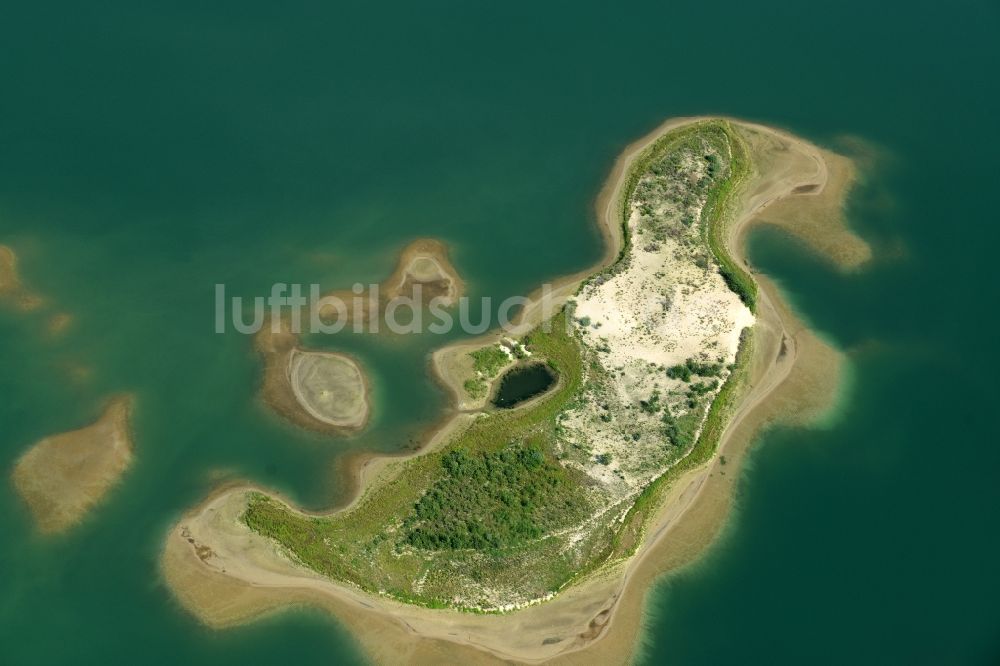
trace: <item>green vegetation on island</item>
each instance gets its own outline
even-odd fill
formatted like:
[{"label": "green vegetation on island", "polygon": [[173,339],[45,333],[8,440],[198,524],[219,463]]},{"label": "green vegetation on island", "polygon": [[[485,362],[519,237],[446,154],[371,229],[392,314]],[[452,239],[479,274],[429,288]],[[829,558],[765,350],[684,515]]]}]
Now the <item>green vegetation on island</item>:
[{"label": "green vegetation on island", "polygon": [[578,508],[585,505],[580,493],[580,479],[572,479],[573,473],[545,454],[540,447],[529,445],[514,445],[500,450],[472,455],[461,449],[449,451],[441,460],[444,474],[416,503],[414,512],[403,523],[407,542],[414,547],[428,549],[469,549],[495,551],[520,545],[580,519]]},{"label": "green vegetation on island", "polygon": [[[564,310],[520,340],[538,359],[559,370],[562,379],[556,387],[521,409],[486,412],[439,448],[399,463],[398,472],[370,490],[348,511],[325,516],[304,515],[261,493],[253,494],[243,519],[251,529],[280,543],[293,559],[321,574],[373,593],[432,607],[448,606],[474,612],[501,612],[549,597],[583,575],[633,554],[663,493],[682,473],[710,461],[731,411],[751,349],[749,330],[744,328],[734,362],[692,357],[678,365],[647,368],[654,389],[625,404],[616,388],[620,370],[607,366],[608,348]],[[754,283],[724,251],[723,229],[731,214],[732,199],[750,168],[741,140],[725,121],[706,121],[667,133],[642,155],[627,180],[621,209],[627,221],[635,201],[667,202],[642,209],[643,242],[655,245],[660,238],[681,241],[707,276],[715,269],[751,310],[757,297]],[[464,383],[467,393],[481,396],[511,358],[498,344],[471,353],[475,376]],[[594,422],[621,443],[614,452],[586,435]],[[617,264],[590,280],[606,280],[629,261],[630,237]],[[629,458],[617,452],[635,450],[643,455]],[[699,218],[687,213],[700,207]],[[594,413],[593,422],[579,415]]]},{"label": "green vegetation on island", "polygon": [[469,353],[473,360],[473,370],[488,378],[492,378],[496,377],[500,370],[510,361],[510,357],[506,352],[501,349],[499,345],[494,344]]},{"label": "green vegetation on island", "polygon": [[[492,344],[468,353],[473,362],[474,375],[464,381],[463,387],[468,395],[474,399],[480,399],[486,396],[490,383],[511,360],[511,356],[501,348],[499,344]],[[520,347],[515,347],[514,352],[518,358],[523,358],[523,353]]]},{"label": "green vegetation on island", "polygon": [[[541,357],[552,360],[564,369],[562,385],[523,410],[500,410],[481,417],[443,448],[408,460],[400,476],[370,492],[352,511],[321,517],[302,515],[260,492],[253,496],[243,519],[254,531],[281,542],[298,561],[321,574],[352,583],[374,594],[387,594],[405,601],[431,606],[451,605],[473,611],[496,603],[486,597],[479,603],[454,603],[456,593],[481,581],[494,581],[497,587],[523,589],[533,598],[556,591],[590,558],[561,551],[559,541],[545,536],[526,538],[527,533],[573,523],[594,510],[585,496],[574,495],[584,483],[579,474],[560,468],[553,453],[558,414],[579,390],[581,379],[580,348],[559,314],[548,332],[538,328],[523,339]],[[467,536],[452,549],[450,539],[460,525],[453,514],[429,522],[431,502],[417,509],[432,488],[451,501],[460,499],[480,508],[490,506],[505,491],[473,490],[464,479],[449,479],[449,464],[444,461],[473,462],[469,469],[491,466],[513,476],[548,483],[557,478],[557,489],[535,494],[531,507],[523,506],[502,519],[481,520],[480,540]],[[428,540],[411,543],[410,537],[420,528],[450,537],[447,550]],[[544,456],[544,464],[533,469],[522,465],[528,452]],[[504,465],[505,452],[515,452],[516,461]],[[611,542],[607,531],[594,544]],[[520,519],[529,521],[523,529],[514,525]],[[545,571],[538,570],[538,562],[546,562]]]}]

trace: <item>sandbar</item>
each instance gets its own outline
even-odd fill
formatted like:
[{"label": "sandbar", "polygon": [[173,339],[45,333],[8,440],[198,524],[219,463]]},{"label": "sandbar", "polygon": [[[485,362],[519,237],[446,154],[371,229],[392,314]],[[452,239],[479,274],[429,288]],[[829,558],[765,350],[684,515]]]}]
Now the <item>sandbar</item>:
[{"label": "sandbar", "polygon": [[282,416],[297,426],[324,433],[342,435],[357,432],[366,426],[370,415],[368,384],[359,363],[347,354],[303,349],[298,346],[298,336],[290,331],[286,321],[280,320],[276,331],[269,320],[256,336],[256,347],[264,362],[264,372],[261,389],[263,401]]},{"label": "sandbar", "polygon": [[339,299],[346,307],[346,311],[339,313],[329,304],[321,304],[319,314],[324,321],[331,321],[339,318],[346,323],[353,323],[359,319],[365,322],[371,321],[373,315],[382,313],[390,302],[400,299],[412,299],[418,307],[427,307],[434,299],[446,308],[455,305],[464,293],[465,284],[450,260],[447,246],[437,239],[421,238],[413,241],[401,250],[396,266],[392,273],[378,285],[378,294],[374,293],[366,288],[360,294],[348,289],[334,290],[324,295],[324,299]]},{"label": "sandbar", "polygon": [[120,479],[131,464],[134,456],[129,421],[132,399],[127,396],[114,398],[95,423],[80,429],[47,437],[34,445],[19,458],[12,474],[13,484],[30,509],[39,530],[44,533],[62,532],[79,522],[97,505]]}]

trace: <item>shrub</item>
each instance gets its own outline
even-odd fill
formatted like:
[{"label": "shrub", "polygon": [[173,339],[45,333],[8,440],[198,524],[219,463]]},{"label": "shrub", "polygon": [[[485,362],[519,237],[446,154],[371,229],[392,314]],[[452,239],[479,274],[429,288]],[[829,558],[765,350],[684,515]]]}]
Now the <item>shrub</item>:
[{"label": "shrub", "polygon": [[546,456],[540,448],[528,445],[512,445],[496,451],[471,454],[462,448],[450,451],[441,458],[441,476],[414,505],[413,513],[404,521],[405,539],[409,545],[426,550],[452,550],[469,549],[491,551],[513,547],[538,538],[574,514],[574,509],[584,505],[579,499],[580,486],[567,482],[565,469]]},{"label": "shrub", "polygon": [[658,390],[654,390],[649,399],[640,401],[640,408],[644,413],[651,414],[657,413],[661,409],[660,398],[660,394]]},{"label": "shrub", "polygon": [[675,379],[679,379],[685,382],[689,382],[691,378],[691,370],[685,365],[676,365],[668,368],[666,373],[669,378]]},{"label": "shrub", "polygon": [[470,379],[465,381],[463,385],[464,388],[470,397],[477,399],[482,397],[486,394],[487,385],[485,381],[479,377],[475,379]]},{"label": "shrub", "polygon": [[499,372],[510,360],[506,352],[501,349],[499,345],[492,345],[469,353],[473,360],[473,367],[475,371],[480,372],[485,376],[491,378],[495,377]]}]

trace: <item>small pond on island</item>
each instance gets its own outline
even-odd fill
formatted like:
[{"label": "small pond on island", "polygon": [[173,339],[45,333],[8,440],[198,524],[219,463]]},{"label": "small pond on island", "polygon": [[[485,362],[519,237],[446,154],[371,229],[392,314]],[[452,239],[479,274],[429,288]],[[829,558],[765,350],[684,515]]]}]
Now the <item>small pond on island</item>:
[{"label": "small pond on island", "polygon": [[533,363],[516,366],[505,374],[492,401],[495,406],[502,408],[510,408],[547,390],[553,385],[557,377],[556,373],[545,363]]}]

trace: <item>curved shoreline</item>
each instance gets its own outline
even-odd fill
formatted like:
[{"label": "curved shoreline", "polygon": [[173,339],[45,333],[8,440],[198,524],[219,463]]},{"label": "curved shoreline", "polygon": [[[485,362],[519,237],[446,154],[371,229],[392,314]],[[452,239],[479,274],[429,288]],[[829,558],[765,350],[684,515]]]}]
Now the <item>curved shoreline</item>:
[{"label": "curved shoreline", "polygon": [[713,118],[708,116],[674,118],[666,121],[642,137],[628,144],[617,157],[595,200],[596,221],[603,240],[604,252],[597,263],[574,273],[556,278],[545,287],[539,287],[527,296],[528,303],[513,318],[511,331],[492,330],[474,338],[453,342],[434,351],[431,355],[430,365],[434,379],[452,394],[454,408],[466,412],[464,392],[460,383],[450,377],[446,369],[448,356],[465,353],[499,341],[504,337],[521,335],[542,322],[548,313],[557,310],[575,294],[581,283],[592,275],[613,265],[624,248],[624,235],[617,209],[630,168],[641,154],[662,135],[681,126]]},{"label": "curved shoreline", "polygon": [[[197,542],[197,520],[233,509],[225,501],[240,491],[231,488],[215,494],[190,513],[171,532],[164,551],[163,572],[179,601],[211,626],[235,624],[291,603],[307,603],[331,609],[371,653],[383,658],[418,660],[431,657],[442,639],[449,642],[449,656],[485,661],[489,656],[535,662],[564,656],[586,648],[590,657],[614,661],[629,653],[639,629],[645,588],[661,571],[675,568],[703,550],[717,530],[725,514],[733,477],[713,474],[722,453],[738,464],[754,434],[794,395],[805,395],[800,385],[786,397],[791,383],[829,384],[810,374],[810,365],[835,366],[838,355],[801,325],[781,302],[770,282],[755,274],[761,293],[748,388],[729,420],[712,461],[684,474],[671,485],[635,558],[584,578],[547,603],[500,616],[472,616],[452,611],[435,611],[368,596],[346,585],[322,579],[286,561],[274,550],[267,574],[234,570],[235,560],[226,560],[225,574],[196,555],[205,544]],[[605,255],[597,266],[561,279],[548,294],[535,293],[516,321],[528,329],[543,317],[544,305],[556,308],[575,292],[580,281],[616,261],[623,244],[619,206],[628,171],[642,151],[669,130],[703,119],[691,118],[670,120],[626,148],[618,158],[597,200],[598,221],[607,241]],[[793,146],[815,165],[815,171],[764,187],[752,177],[758,189],[742,197],[743,208],[726,231],[726,246],[733,259],[749,270],[740,251],[748,226],[761,222],[759,214],[773,204],[794,195],[800,199],[825,191],[829,176],[821,150],[776,130],[734,121],[742,132],[756,133]],[[431,451],[470,416],[452,413],[424,448],[411,455],[373,458],[359,466],[360,486],[352,506],[380,476],[401,469],[400,461]],[[691,530],[695,526],[692,538],[665,540],[663,536]],[[824,394],[819,390],[813,411],[822,406]],[[551,641],[553,634],[567,634],[574,638]],[[814,190],[794,192],[805,185],[818,185]],[[481,340],[489,340],[500,334],[487,334]]]}]

